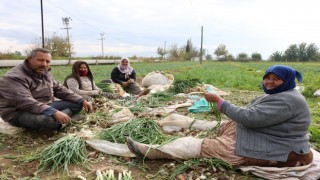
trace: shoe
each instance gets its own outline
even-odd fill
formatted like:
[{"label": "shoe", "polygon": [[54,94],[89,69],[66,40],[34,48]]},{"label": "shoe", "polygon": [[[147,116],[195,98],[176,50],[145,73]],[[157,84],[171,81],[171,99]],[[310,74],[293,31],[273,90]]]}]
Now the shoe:
[{"label": "shoe", "polygon": [[157,159],[174,159],[173,156],[170,155],[157,149],[151,148],[144,144],[136,142],[129,137],[127,137],[127,145],[129,149],[132,153],[136,155],[137,158],[150,160]]},{"label": "shoe", "polygon": [[135,154],[137,158],[142,159],[146,157],[139,149],[138,146],[140,145],[134,141],[134,140],[129,137],[126,138],[127,145],[130,151],[134,154]]},{"label": "shoe", "polygon": [[139,97],[146,95],[150,93],[151,89],[145,89],[139,93],[138,96]]},{"label": "shoe", "polygon": [[81,114],[75,114],[75,115],[71,117],[72,121],[78,121],[82,120],[86,118],[86,116]]},{"label": "shoe", "polygon": [[65,123],[67,124],[61,124],[61,129],[60,127],[59,132],[60,130],[64,130],[66,128],[71,124],[69,123]]},{"label": "shoe", "polygon": [[56,130],[52,130],[41,128],[40,129],[39,128],[37,132],[39,132],[37,133],[43,135],[47,137],[52,137],[57,134],[58,134],[58,131]]}]

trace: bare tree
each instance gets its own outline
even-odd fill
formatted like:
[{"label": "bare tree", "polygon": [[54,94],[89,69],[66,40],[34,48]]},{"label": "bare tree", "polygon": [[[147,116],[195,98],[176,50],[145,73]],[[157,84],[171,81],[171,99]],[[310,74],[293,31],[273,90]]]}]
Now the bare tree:
[{"label": "bare tree", "polygon": [[226,45],[222,44],[220,44],[217,48],[214,53],[216,55],[218,59],[222,57],[223,57],[223,58],[225,61],[228,54],[228,50],[226,49]]},{"label": "bare tree", "polygon": [[[69,56],[69,45],[67,39],[55,33],[53,33],[53,34],[46,37],[45,38],[45,48],[49,50],[50,50],[52,57],[57,58],[68,58]],[[37,38],[32,41],[30,49],[26,51],[27,55],[32,49],[39,47],[42,47],[41,42],[41,38]],[[71,48],[71,51],[74,55],[73,48],[73,44],[70,44]]]},{"label": "bare tree", "polygon": [[158,54],[161,56],[161,60],[163,60],[165,55],[167,54],[167,52],[164,48],[160,47],[158,47],[157,51],[157,55]]}]

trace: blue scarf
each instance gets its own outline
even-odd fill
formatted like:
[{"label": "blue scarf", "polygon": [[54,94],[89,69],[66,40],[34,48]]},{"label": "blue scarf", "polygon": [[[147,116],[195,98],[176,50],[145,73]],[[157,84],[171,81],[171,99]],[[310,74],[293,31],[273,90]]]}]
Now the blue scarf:
[{"label": "blue scarf", "polygon": [[273,73],[276,74],[279,78],[283,80],[283,84],[273,89],[269,90],[266,89],[264,85],[263,86],[264,92],[267,94],[274,94],[282,92],[293,89],[296,87],[295,78],[297,78],[299,82],[302,82],[302,77],[301,73],[292,68],[288,66],[280,65],[275,65],[270,67],[266,70],[266,71],[263,77],[263,80],[269,73]]}]

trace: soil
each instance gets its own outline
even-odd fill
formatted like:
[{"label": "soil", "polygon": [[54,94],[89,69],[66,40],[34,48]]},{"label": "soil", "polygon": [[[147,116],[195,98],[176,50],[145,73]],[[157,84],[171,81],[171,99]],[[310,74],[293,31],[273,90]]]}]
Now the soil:
[{"label": "soil", "polygon": [[[60,170],[56,172],[50,173],[48,167],[48,171],[44,171],[37,173],[37,167],[39,163],[38,157],[40,151],[68,133],[73,132],[79,128],[69,127],[63,132],[50,136],[31,131],[25,131],[16,135],[12,135],[0,134],[0,179],[82,179],[96,179],[96,171],[99,170],[105,172],[110,169],[114,170],[117,178],[119,172],[122,172],[126,170],[130,171],[133,179],[141,180],[146,179],[168,179],[173,171],[181,162],[170,160],[148,160],[144,161],[133,158],[126,158],[114,156],[99,152],[89,147],[86,148],[90,167],[86,167],[79,165],[69,165],[69,174]],[[179,180],[200,178],[201,173],[205,175],[207,179],[258,179],[252,175],[244,174],[237,171],[226,171],[223,169],[208,169],[205,167],[198,167],[194,169],[190,169],[184,173],[180,174],[175,178]],[[249,100],[258,95],[256,92],[247,92],[232,92],[233,96],[225,97],[237,101],[239,106],[246,104]],[[186,109],[179,109],[176,111],[182,114],[187,114]],[[89,126],[100,124],[89,123]]]}]

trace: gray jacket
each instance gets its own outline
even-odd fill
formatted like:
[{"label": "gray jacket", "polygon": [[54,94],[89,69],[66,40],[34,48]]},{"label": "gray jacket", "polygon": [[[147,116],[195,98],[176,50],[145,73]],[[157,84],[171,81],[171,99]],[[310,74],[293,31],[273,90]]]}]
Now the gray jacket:
[{"label": "gray jacket", "polygon": [[278,161],[286,161],[289,153],[293,151],[299,154],[305,154],[310,151],[310,147],[308,135],[308,128],[311,121],[311,115],[306,101],[302,94],[297,90],[293,89],[280,93],[269,95],[264,95],[253,100],[247,108],[240,108],[226,101],[223,102],[220,111],[227,115],[231,119],[237,123],[236,152],[237,155],[251,158]]},{"label": "gray jacket", "polygon": [[55,80],[50,72],[40,76],[33,73],[31,69],[27,66],[26,61],[24,63],[13,68],[6,73],[0,80],[0,113],[1,117],[4,121],[8,121],[14,117],[19,111],[25,111],[30,112],[35,114],[39,114],[51,106],[47,105],[54,101],[54,97],[65,100],[77,103],[81,101],[82,97],[69,90],[65,87],[60,84]]}]

